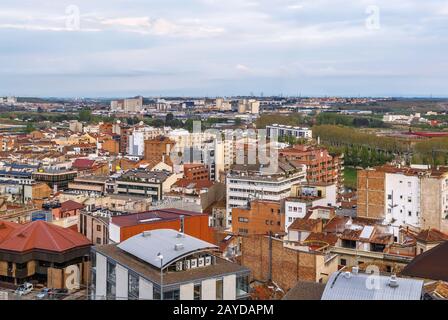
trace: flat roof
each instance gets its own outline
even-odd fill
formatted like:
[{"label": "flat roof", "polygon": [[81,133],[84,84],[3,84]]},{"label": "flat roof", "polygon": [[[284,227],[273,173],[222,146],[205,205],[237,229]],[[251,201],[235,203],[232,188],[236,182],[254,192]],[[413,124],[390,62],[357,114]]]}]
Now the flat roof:
[{"label": "flat roof", "polygon": [[138,213],[129,214],[117,216],[112,217],[112,223],[118,226],[123,227],[136,225],[144,223],[148,223],[160,221],[178,220],[182,215],[187,217],[190,216],[203,216],[208,214],[196,212],[177,209],[171,208],[166,209],[157,209],[149,211]]}]

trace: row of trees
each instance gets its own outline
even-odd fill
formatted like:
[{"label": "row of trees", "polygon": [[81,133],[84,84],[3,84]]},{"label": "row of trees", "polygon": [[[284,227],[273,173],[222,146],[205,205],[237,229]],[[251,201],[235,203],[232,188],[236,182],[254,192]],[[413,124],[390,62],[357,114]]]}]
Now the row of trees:
[{"label": "row of trees", "polygon": [[344,164],[347,166],[351,166],[356,167],[360,166],[364,168],[377,166],[385,164],[393,159],[393,155],[385,152],[381,150],[374,149],[370,149],[366,147],[362,146],[363,147],[351,146],[353,147],[346,146],[344,149]]},{"label": "row of trees", "polygon": [[362,127],[379,128],[388,127],[391,125],[386,124],[380,119],[378,119],[373,117],[342,115],[343,114],[325,112],[317,115],[315,122],[318,125],[341,125],[349,127]]},{"label": "row of trees", "polygon": [[359,147],[363,146],[372,149],[381,150],[388,153],[400,153],[408,151],[408,146],[405,142],[389,137],[380,137],[373,134],[365,133],[353,128],[330,125],[313,126],[313,135],[315,138],[320,137],[321,142],[333,147],[343,148],[346,146],[352,147],[354,146]]}]

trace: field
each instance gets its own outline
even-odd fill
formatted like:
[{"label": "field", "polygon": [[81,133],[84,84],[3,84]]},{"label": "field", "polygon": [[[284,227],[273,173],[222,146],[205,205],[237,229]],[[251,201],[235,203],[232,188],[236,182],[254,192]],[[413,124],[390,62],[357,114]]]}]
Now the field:
[{"label": "field", "polygon": [[357,171],[355,168],[351,167],[345,167],[344,172],[344,185],[348,188],[355,189],[357,184]]}]

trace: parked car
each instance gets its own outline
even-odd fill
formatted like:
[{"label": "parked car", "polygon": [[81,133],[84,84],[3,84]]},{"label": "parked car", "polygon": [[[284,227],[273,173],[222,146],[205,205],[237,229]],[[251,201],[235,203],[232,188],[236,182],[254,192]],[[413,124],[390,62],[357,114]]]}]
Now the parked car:
[{"label": "parked car", "polygon": [[37,299],[44,299],[52,297],[53,289],[47,288],[43,288],[36,296]]},{"label": "parked car", "polygon": [[21,285],[15,290],[15,294],[20,296],[29,294],[34,289],[33,284],[27,282]]}]

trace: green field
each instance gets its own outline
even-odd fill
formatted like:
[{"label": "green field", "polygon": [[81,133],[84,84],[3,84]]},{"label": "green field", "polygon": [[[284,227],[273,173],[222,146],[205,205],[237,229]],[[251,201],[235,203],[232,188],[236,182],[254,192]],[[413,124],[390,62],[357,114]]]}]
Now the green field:
[{"label": "green field", "polygon": [[355,168],[351,167],[345,167],[344,172],[344,184],[347,188],[356,189],[357,181],[357,171]]}]

